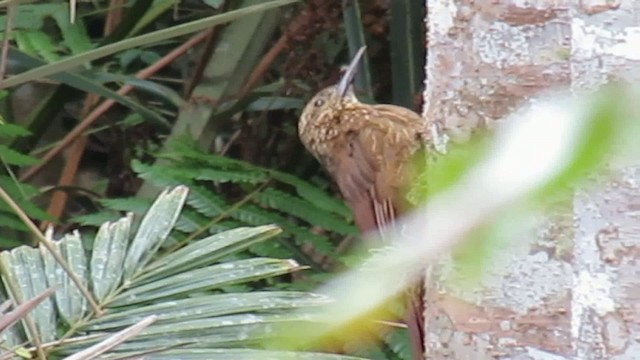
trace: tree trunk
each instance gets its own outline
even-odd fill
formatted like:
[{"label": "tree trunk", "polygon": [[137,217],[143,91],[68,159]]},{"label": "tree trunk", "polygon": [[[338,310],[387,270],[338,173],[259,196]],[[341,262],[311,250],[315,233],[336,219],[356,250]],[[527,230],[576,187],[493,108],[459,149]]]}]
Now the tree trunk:
[{"label": "tree trunk", "polygon": [[[434,267],[427,276],[427,359],[640,359],[640,280],[640,262],[635,259],[640,255],[639,169],[619,169],[614,180],[593,190],[575,193],[572,203],[542,221],[537,233],[529,237],[515,240],[519,245],[498,251],[480,285],[471,289],[442,280],[449,275],[448,264],[444,263]],[[454,141],[464,141],[477,129],[491,128],[495,122],[521,105],[529,98],[551,88],[571,89],[575,93],[594,90],[610,81],[637,81],[640,76],[640,2],[631,0],[533,1],[506,0],[502,1],[427,0],[428,55],[424,113],[430,123],[436,125]]]}]

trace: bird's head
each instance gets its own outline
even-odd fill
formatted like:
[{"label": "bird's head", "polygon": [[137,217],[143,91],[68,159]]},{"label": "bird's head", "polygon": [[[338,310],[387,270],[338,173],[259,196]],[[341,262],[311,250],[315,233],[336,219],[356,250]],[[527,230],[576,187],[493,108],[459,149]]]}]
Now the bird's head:
[{"label": "bird's head", "polygon": [[367,47],[363,46],[357,52],[344,72],[338,84],[326,88],[317,93],[305,106],[301,115],[299,125],[299,130],[302,134],[307,125],[315,121],[319,121],[323,117],[327,116],[332,117],[334,113],[341,110],[346,102],[358,101],[354,93],[352,83],[360,61]]}]

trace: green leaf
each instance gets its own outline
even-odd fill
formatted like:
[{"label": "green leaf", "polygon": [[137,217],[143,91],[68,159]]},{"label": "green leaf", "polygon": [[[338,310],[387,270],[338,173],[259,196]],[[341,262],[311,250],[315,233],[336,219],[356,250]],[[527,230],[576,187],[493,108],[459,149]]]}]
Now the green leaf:
[{"label": "green leaf", "polygon": [[151,207],[141,222],[137,233],[132,241],[123,265],[124,269],[123,278],[130,279],[139,272],[140,268],[148,263],[151,258],[159,248],[171,230],[176,221],[188,194],[188,189],[184,187],[177,187],[171,191],[164,191],[157,199]]},{"label": "green leaf", "polygon": [[[37,249],[23,246],[15,249],[10,252],[7,251],[0,253],[0,269],[2,269],[3,281],[13,284],[10,286],[11,297],[17,299],[22,303],[31,298],[35,297],[49,288],[41,252]],[[56,325],[58,318],[57,314],[54,310],[55,306],[53,300],[49,297],[30,312],[37,320],[35,327],[38,333],[34,334],[27,327],[26,332],[27,336],[32,342],[37,336],[43,341],[54,341],[56,333]]]},{"label": "green leaf", "polygon": [[[38,332],[25,339],[22,332],[9,330],[2,346],[10,349],[27,344],[31,348],[34,337],[51,340],[51,353],[61,357],[95,344],[143,318],[156,315],[159,321],[103,357],[116,358],[128,352],[145,353],[145,357],[157,357],[174,344],[182,354],[216,354],[233,358],[237,354],[248,354],[250,349],[230,349],[221,351],[221,346],[234,347],[256,346],[256,342],[273,336],[273,328],[278,325],[314,321],[312,309],[328,304],[330,299],[312,294],[288,291],[212,294],[207,288],[228,291],[248,290],[249,286],[235,286],[301,269],[294,261],[264,258],[248,258],[220,263],[223,258],[238,257],[237,252],[277,234],[281,231],[273,226],[237,229],[192,242],[182,249],[167,251],[148,263],[147,256],[154,253],[154,248],[165,239],[188,195],[185,187],[164,192],[155,202],[143,220],[130,247],[128,242],[131,217],[102,225],[95,237],[91,256],[88,262],[78,233],[65,236],[55,244],[73,270],[84,280],[90,278],[90,290],[106,312],[103,316],[87,313],[84,300],[47,252],[25,246],[10,251],[0,252],[0,276],[13,301],[29,298],[48,283],[58,283],[55,302],[48,299],[31,312]],[[250,354],[263,358],[259,354],[278,356],[289,353],[297,358],[340,359],[345,357],[287,352],[283,353],[253,349]],[[137,269],[138,277],[132,279],[127,277],[127,269]],[[302,309],[310,310],[304,316],[293,312]],[[63,333],[66,341],[56,342]],[[27,329],[21,320],[20,330]],[[130,265],[136,258],[139,264]]]},{"label": "green leaf", "polygon": [[[155,122],[160,125],[168,128],[169,126],[166,120],[160,115],[150,110],[146,107],[101,85],[87,77],[77,73],[69,71],[70,72],[62,72],[51,74],[51,79],[55,80],[84,91],[97,94],[106,98],[112,99],[130,108],[134,111],[138,112],[147,119]],[[44,64],[41,60],[32,57],[12,47],[9,54],[11,59],[19,63],[24,67],[32,68]],[[46,64],[41,67],[46,67]]]},{"label": "green leaf", "polygon": [[297,2],[297,0],[276,0],[232,11],[202,19],[128,39],[111,44],[63,59],[54,63],[36,68],[11,77],[5,80],[3,84],[6,87],[12,87],[24,83],[70,70],[77,67],[94,60],[105,57],[120,51],[141,46],[145,46],[157,42],[202,30],[220,24],[228,22],[249,15]]},{"label": "green leaf", "polygon": [[606,88],[588,104],[589,111],[581,129],[582,133],[578,143],[574,144],[573,152],[569,155],[572,157],[569,165],[554,179],[546,186],[542,188],[541,192],[548,196],[566,192],[567,186],[574,185],[587,174],[602,165],[616,143],[616,138],[623,138],[624,132],[632,130],[632,126],[622,126],[627,124],[620,120],[628,118],[626,102],[634,101],[629,98],[630,94],[620,89],[614,88]]},{"label": "green leaf", "polygon": [[[59,263],[54,259],[52,254],[42,246],[41,249],[44,262],[44,269],[49,286],[56,288],[55,297],[55,303],[57,307],[60,318],[64,320],[68,325],[72,325],[81,320],[86,314],[88,309],[87,300]],[[62,241],[55,242],[55,247],[67,262],[72,270],[81,280],[86,287],[88,271],[87,262],[79,233],[67,234]]]},{"label": "green leaf", "polygon": [[[350,51],[350,59],[362,46],[366,46],[365,32],[362,21],[359,1],[355,0],[346,0],[342,2],[342,6],[345,30]],[[362,71],[358,71],[354,79],[354,86],[363,93],[367,99],[373,99],[373,89],[371,79],[370,64],[366,54],[361,61],[361,67]]]},{"label": "green leaf", "polygon": [[415,98],[420,92],[424,82],[425,40],[424,21],[425,13],[424,2],[409,0],[397,0],[390,2],[390,38],[393,103],[411,109],[415,109]]},{"label": "green leaf", "polygon": [[224,3],[224,0],[204,0],[204,3],[211,7],[215,9],[219,9]]},{"label": "green leaf", "polygon": [[117,220],[121,215],[116,212],[107,210],[105,211],[72,217],[70,222],[79,223],[83,225],[99,226],[104,223],[113,221]]},{"label": "green leaf", "polygon": [[205,169],[196,170],[197,173],[195,177],[198,180],[203,180],[219,182],[243,182],[257,184],[265,182],[268,178],[265,172],[252,171],[254,172],[246,171],[236,171],[207,169]]},{"label": "green leaf", "polygon": [[[153,360],[174,360],[178,359],[185,360],[253,360],[257,359],[264,360],[362,360],[362,358],[340,355],[321,353],[307,353],[284,351],[274,351],[247,349],[237,349],[222,348],[218,349],[196,349],[184,350],[176,349],[150,355],[144,357]],[[129,353],[130,357],[136,353]]]},{"label": "green leaf", "polygon": [[20,231],[29,231],[29,228],[13,213],[6,212],[4,211],[0,211],[0,228],[19,230]]},{"label": "green leaf", "polygon": [[346,221],[323,209],[319,209],[312,203],[305,201],[273,188],[270,188],[257,195],[258,199],[269,206],[306,221],[311,225],[323,227],[328,230],[334,231],[344,235],[356,236],[359,233],[357,229]]},{"label": "green leaf", "polygon": [[350,209],[341,201],[323,191],[317,187],[301,179],[289,174],[275,171],[270,171],[270,175],[277,180],[295,187],[298,194],[303,198],[318,207],[348,218],[353,217]]},{"label": "green leaf", "polygon": [[129,240],[129,233],[131,226],[132,218],[129,216],[112,223],[104,223],[99,229],[95,238],[92,252],[91,273],[91,280],[96,300],[103,303],[115,291],[120,284],[124,271],[124,266]]},{"label": "green leaf", "polygon": [[2,123],[0,126],[0,137],[5,138],[10,138],[30,136],[31,132],[27,129],[19,125],[7,123]]},{"label": "green leaf", "polygon": [[121,211],[132,212],[137,214],[141,214],[145,212],[152,203],[150,199],[136,198],[117,198],[115,199],[101,199],[100,202],[106,207],[116,210]]},{"label": "green leaf", "polygon": [[202,186],[196,185],[190,185],[191,193],[186,202],[200,213],[208,217],[212,217],[220,215],[229,206],[225,200],[216,193]]},{"label": "green leaf", "polygon": [[282,97],[260,97],[260,98],[252,102],[247,106],[246,110],[251,111],[261,111],[280,110],[301,109],[305,104],[303,100],[298,98]]},{"label": "green leaf", "polygon": [[210,317],[258,311],[263,312],[275,312],[279,310],[288,310],[303,307],[324,305],[330,302],[329,298],[319,295],[294,292],[275,291],[269,292],[259,292],[241,294],[221,294],[209,295],[193,298],[187,298],[170,302],[163,302],[110,314],[90,322],[85,329],[92,331],[130,326],[148,316],[157,314],[159,318],[157,323],[162,324],[179,323],[184,320],[212,318]]},{"label": "green leaf", "polygon": [[24,30],[16,32],[16,43],[19,49],[32,56],[39,56],[47,62],[53,62],[60,59],[60,55],[58,54],[59,48],[51,37],[50,35],[38,30]]},{"label": "green leaf", "polygon": [[186,104],[182,96],[172,89],[157,82],[148,80],[140,79],[132,75],[115,74],[103,72],[91,72],[91,78],[97,81],[104,82],[118,82],[130,85],[137,89],[145,91],[151,94],[156,95],[169,102],[177,107],[185,106]]},{"label": "green leaf", "polygon": [[[41,4],[21,4],[15,7],[17,11],[14,15],[12,24],[14,28],[19,29],[39,30],[43,27],[45,19],[51,16],[60,9],[68,11],[68,3],[43,3]],[[2,15],[0,18],[0,31],[4,32],[6,29],[6,25],[8,22],[7,15]]]},{"label": "green leaf", "polygon": [[63,40],[66,45],[71,51],[72,54],[78,54],[90,50],[93,46],[85,28],[82,18],[78,18],[73,22],[71,22],[69,9],[67,5],[59,8],[52,14],[61,32]]},{"label": "green leaf", "polygon": [[264,241],[281,233],[281,229],[274,226],[269,225],[265,226],[248,228],[238,228],[208,237],[197,242],[189,245],[173,253],[150,264],[147,269],[149,271],[137,279],[143,281],[147,282],[154,279],[210,265],[218,261],[223,257],[240,251],[256,243]]},{"label": "green leaf", "polygon": [[0,158],[2,162],[9,165],[26,166],[32,165],[38,162],[38,160],[32,157],[18,152],[4,145],[0,144]]},{"label": "green leaf", "polygon": [[220,264],[183,272],[179,274],[159,279],[149,283],[144,281],[141,286],[137,281],[132,283],[134,287],[114,297],[113,301],[108,304],[111,306],[121,306],[152,301],[159,299],[219,288],[223,286],[252,281],[284,274],[299,270],[298,264],[290,260],[286,260],[263,258],[253,258]]}]

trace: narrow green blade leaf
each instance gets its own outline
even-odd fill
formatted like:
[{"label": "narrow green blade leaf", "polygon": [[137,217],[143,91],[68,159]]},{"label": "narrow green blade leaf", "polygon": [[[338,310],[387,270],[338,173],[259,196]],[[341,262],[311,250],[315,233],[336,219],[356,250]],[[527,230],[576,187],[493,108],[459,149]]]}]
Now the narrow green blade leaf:
[{"label": "narrow green blade leaf", "polygon": [[[183,321],[177,324],[152,325],[135,338],[118,346],[118,351],[143,351],[178,346],[216,347],[226,344],[251,344],[261,340],[274,337],[276,329],[281,326],[289,326],[295,324],[309,324],[312,316],[304,316],[288,314],[264,314],[260,315],[252,314],[239,314],[208,319],[190,320]],[[72,345],[74,347],[80,346],[84,347],[102,339],[97,339]]]},{"label": "narrow green blade leaf", "polygon": [[11,165],[26,166],[36,164],[37,160],[31,156],[25,155],[6,146],[7,145],[0,144],[0,160],[6,165]]},{"label": "narrow green blade leaf", "polygon": [[[152,354],[145,354],[145,359],[154,360],[254,360],[258,359],[263,360],[362,360],[363,358],[341,355],[318,353],[302,352],[280,351],[273,351],[249,349],[235,349],[231,348],[223,349],[206,349],[175,349]],[[130,353],[125,355],[133,356],[136,353]]]},{"label": "narrow green blade leaf", "polygon": [[[148,119],[166,128],[169,127],[168,122],[160,115],[150,110],[146,107],[135,101],[125,96],[120,95],[116,92],[105,87],[86,76],[72,71],[62,72],[51,75],[51,79],[58,81],[72,87],[88,92],[96,94],[105,98],[112,99],[138,113]],[[47,67],[43,61],[28,55],[14,48],[10,49],[9,57],[23,66],[31,68],[38,67]]]},{"label": "narrow green blade leaf", "polygon": [[[355,54],[362,46],[366,46],[365,32],[361,16],[360,3],[356,0],[343,0],[342,3],[344,23],[347,40],[349,44],[350,54],[349,58],[352,58]],[[371,79],[370,67],[368,57],[365,55],[362,60],[361,67],[362,71],[357,72],[354,81],[356,89],[360,90],[364,93],[366,98],[373,99],[373,89]]]},{"label": "narrow green blade leaf", "polygon": [[188,194],[188,189],[183,186],[178,186],[171,190],[166,190],[161,193],[142,220],[139,228],[132,242],[126,257],[124,265],[124,278],[125,282],[130,281],[135,274],[150,260],[172,229],[181,211]]},{"label": "narrow green blade leaf", "polygon": [[425,2],[410,0],[396,0],[390,2],[391,17],[390,24],[390,36],[393,103],[415,110],[415,96],[419,94],[424,78],[424,61],[425,57],[424,32],[423,28],[425,11],[424,6]]},{"label": "narrow green blade leaf", "polygon": [[121,306],[161,299],[183,294],[213,289],[228,285],[236,284],[289,273],[300,269],[299,265],[293,260],[287,260],[264,258],[253,258],[233,262],[229,262],[185,272],[136,287],[134,287],[115,297],[109,306]]},{"label": "narrow green blade leaf", "polygon": [[44,300],[54,294],[55,289],[50,288],[44,292],[33,298],[23,303],[16,307],[13,311],[6,313],[0,310],[0,331],[0,335],[8,328],[18,321],[23,318],[36,306]]},{"label": "narrow green blade leaf", "polygon": [[95,331],[119,328],[131,325],[151,315],[158,315],[158,320],[155,324],[178,323],[186,320],[208,318],[246,312],[263,311],[272,312],[324,305],[332,301],[327,297],[308,293],[282,291],[267,292],[236,293],[228,294],[216,294],[164,302],[113,313],[94,320],[83,330]]},{"label": "narrow green blade leaf", "polygon": [[239,228],[217,234],[191,244],[177,251],[150,264],[148,268],[149,272],[139,277],[138,282],[148,282],[151,280],[210,265],[216,262],[221,258],[244,249],[256,243],[270,238],[282,232],[279,227],[270,225],[251,228]]},{"label": "narrow green blade leaf", "polygon": [[126,217],[121,219],[114,223],[105,223],[100,227],[96,236],[93,248],[91,266],[91,278],[94,294],[98,302],[103,302],[120,284],[124,267],[124,261],[129,238],[130,227],[132,220],[132,215],[130,214]]},{"label": "narrow green blade leaf", "polygon": [[[55,301],[60,317],[66,321],[68,325],[73,325],[86,315],[87,309],[87,303],[86,299],[75,284],[49,251],[41,245],[40,249],[43,259],[49,286],[56,287]],[[61,241],[53,242],[57,249],[69,265],[70,269],[86,284],[87,272],[88,272],[85,254],[78,231],[65,236]]]},{"label": "narrow green blade leaf", "polygon": [[153,43],[199,31],[220,24],[232,21],[238,18],[297,2],[299,0],[276,0],[227,12],[158,31],[128,39],[66,58],[57,62],[34,69],[8,78],[3,84],[4,87],[12,87],[20,84],[56,74],[60,72],[67,71],[92,61],[124,50],[141,46],[146,46]]},{"label": "narrow green blade leaf", "polygon": [[[11,281],[15,286],[6,286],[11,292],[11,297],[15,303],[22,303],[29,299],[37,296],[48,289],[47,276],[45,272],[43,260],[39,250],[31,247],[23,246],[13,250],[0,253],[3,270],[3,282]],[[35,324],[41,342],[46,342],[55,340],[57,319],[54,304],[51,298],[47,298],[42,303],[32,310],[33,317],[39,320]],[[27,331],[27,335],[32,342],[35,335]],[[19,293],[12,293],[15,289]]]}]

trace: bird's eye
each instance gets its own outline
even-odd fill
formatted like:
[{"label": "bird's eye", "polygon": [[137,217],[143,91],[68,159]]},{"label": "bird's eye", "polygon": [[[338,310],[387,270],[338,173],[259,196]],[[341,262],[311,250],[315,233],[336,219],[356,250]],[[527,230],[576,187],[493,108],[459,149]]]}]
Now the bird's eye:
[{"label": "bird's eye", "polygon": [[319,107],[324,105],[325,101],[322,99],[318,99],[314,101],[314,106]]}]

